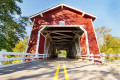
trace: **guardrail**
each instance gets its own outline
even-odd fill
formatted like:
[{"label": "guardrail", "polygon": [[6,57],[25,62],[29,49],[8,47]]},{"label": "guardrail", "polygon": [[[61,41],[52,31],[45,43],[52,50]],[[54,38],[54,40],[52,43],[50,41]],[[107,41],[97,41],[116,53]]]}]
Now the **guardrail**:
[{"label": "guardrail", "polygon": [[[40,58],[42,58],[43,59],[48,57],[48,54],[42,54],[28,53],[22,53],[8,52],[0,52],[0,68],[11,66],[24,63],[38,60]],[[15,60],[21,60],[21,62],[19,63],[8,64],[6,65],[3,63],[6,61],[14,61]],[[8,58],[4,57],[7,55],[13,55],[15,56],[18,55],[22,57],[16,57]],[[27,61],[26,62],[26,60],[27,60]]]},{"label": "guardrail", "polygon": [[[105,64],[107,62],[105,61],[110,61],[110,59],[106,59],[107,56],[108,58],[111,57],[120,57],[120,54],[108,54],[102,53],[100,54],[92,54],[88,55],[86,54],[82,55],[81,53],[80,58],[83,58],[93,61],[93,62],[98,61]],[[112,61],[116,61],[118,60],[114,60]]]}]

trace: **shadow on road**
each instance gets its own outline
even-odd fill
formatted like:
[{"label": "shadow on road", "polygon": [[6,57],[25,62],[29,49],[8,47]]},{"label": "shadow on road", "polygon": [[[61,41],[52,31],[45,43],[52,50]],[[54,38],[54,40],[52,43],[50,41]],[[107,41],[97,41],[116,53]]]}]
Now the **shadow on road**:
[{"label": "shadow on road", "polygon": [[45,68],[49,68],[53,69],[51,68],[55,66],[52,66],[47,63],[45,62],[47,61],[41,60],[37,60],[39,61],[30,62],[26,63],[13,66],[9,67],[1,68],[0,71],[0,75],[9,74],[11,73],[20,71],[25,70],[35,70],[45,67]]}]

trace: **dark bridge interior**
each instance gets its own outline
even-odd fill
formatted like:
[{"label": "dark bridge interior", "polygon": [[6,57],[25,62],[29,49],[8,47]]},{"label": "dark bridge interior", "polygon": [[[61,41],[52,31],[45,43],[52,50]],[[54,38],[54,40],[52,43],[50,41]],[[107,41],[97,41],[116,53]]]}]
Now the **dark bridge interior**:
[{"label": "dark bridge interior", "polygon": [[85,32],[78,26],[74,27],[76,26],[46,26],[41,32],[45,37],[45,53],[49,54],[51,58],[58,57],[58,51],[61,50],[66,50],[67,52],[67,57],[72,58],[76,58],[77,56],[77,55],[81,54],[80,45],[80,39],[81,35]]}]

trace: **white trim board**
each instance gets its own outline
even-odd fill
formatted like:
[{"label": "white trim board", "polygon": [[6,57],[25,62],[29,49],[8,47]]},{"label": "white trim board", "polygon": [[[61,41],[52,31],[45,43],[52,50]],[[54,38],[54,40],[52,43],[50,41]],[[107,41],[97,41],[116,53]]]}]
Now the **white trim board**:
[{"label": "white trim board", "polygon": [[[45,37],[41,32],[45,27],[41,27],[43,28],[38,31],[38,32],[37,45],[36,50],[36,54],[38,54],[38,51],[40,39],[40,34],[41,34]],[[44,45],[45,45],[45,44],[44,43]]]},{"label": "white trim board", "polygon": [[96,19],[98,17],[94,15],[89,13],[76,8],[70,6],[62,3],[63,4],[60,4],[51,8],[49,8],[36,14],[30,16],[30,18],[31,18],[35,17],[39,15],[44,15],[42,14],[48,11],[52,10],[58,7],[63,6],[73,9],[77,11],[82,12],[82,15],[85,15],[86,14]]},{"label": "white trim board", "polygon": [[95,28],[93,24],[92,19],[91,20],[91,21],[93,28],[96,39],[99,51],[100,55],[101,54],[98,42],[97,36],[95,30]]},{"label": "white trim board", "polygon": [[88,56],[90,53],[89,48],[88,35],[86,30],[82,27],[79,27],[85,32],[86,42],[87,52]]}]

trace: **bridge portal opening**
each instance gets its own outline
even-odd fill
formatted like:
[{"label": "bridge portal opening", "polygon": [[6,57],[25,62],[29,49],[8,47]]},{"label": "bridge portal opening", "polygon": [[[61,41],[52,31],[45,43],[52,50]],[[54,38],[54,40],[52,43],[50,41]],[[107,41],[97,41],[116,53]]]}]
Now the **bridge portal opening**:
[{"label": "bridge portal opening", "polygon": [[44,53],[49,54],[50,57],[53,58],[58,57],[58,53],[59,55],[58,51],[61,50],[66,50],[67,54],[66,53],[66,57],[72,58],[76,58],[77,56],[77,55],[81,54],[80,45],[80,37],[83,35],[84,31],[82,28],[82,24],[81,26],[69,25],[46,25],[48,26],[43,26],[43,30],[42,28],[41,33],[45,38],[45,44]]},{"label": "bridge portal opening", "polygon": [[59,50],[58,53],[58,58],[66,58],[67,56],[67,51],[65,50]]}]

